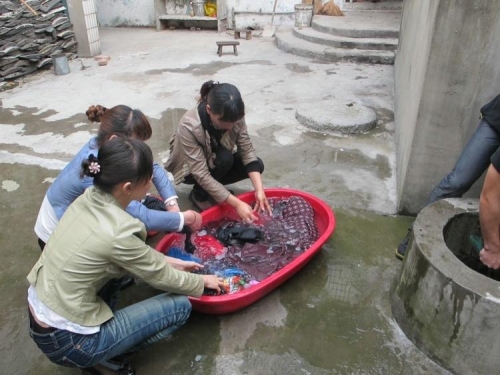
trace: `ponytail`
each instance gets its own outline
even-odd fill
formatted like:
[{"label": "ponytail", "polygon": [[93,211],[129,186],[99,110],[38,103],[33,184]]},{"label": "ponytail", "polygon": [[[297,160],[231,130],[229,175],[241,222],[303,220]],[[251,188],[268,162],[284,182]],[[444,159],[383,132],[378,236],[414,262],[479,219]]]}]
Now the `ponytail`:
[{"label": "ponytail", "polygon": [[209,105],[213,114],[219,115],[221,121],[234,122],[238,121],[245,116],[245,107],[239,91],[234,85],[226,83],[221,83],[213,81],[207,81],[202,86],[200,90],[200,98],[199,103],[204,102]]}]

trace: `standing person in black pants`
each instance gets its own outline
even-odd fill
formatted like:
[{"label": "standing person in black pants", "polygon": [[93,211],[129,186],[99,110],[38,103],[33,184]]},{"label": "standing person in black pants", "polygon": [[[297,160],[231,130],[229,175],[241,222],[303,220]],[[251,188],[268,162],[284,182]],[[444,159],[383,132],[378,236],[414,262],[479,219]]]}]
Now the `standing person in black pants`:
[{"label": "standing person in black pants", "polygon": [[[480,122],[477,129],[462,151],[452,171],[442,179],[440,183],[433,189],[426,204],[426,206],[441,199],[458,197],[462,197],[481,176],[490,165],[490,159],[495,152],[500,146],[500,95],[497,95],[493,100],[483,106],[480,111]],[[408,244],[412,234],[412,227],[410,227],[406,236],[403,241],[399,244],[396,251],[396,255],[399,259],[403,259],[407,249]]]}]

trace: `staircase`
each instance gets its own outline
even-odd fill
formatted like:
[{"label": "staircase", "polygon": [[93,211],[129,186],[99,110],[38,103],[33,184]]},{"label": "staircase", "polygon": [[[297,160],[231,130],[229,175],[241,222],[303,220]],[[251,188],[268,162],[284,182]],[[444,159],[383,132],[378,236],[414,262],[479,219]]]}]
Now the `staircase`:
[{"label": "staircase", "polygon": [[276,43],[279,49],[297,55],[330,62],[347,61],[352,62],[378,64],[393,64],[398,43],[399,31],[401,19],[401,1],[384,1],[374,4],[366,2],[350,3],[344,4],[344,17],[325,16],[317,15],[313,16],[311,27],[279,30],[276,34]]}]

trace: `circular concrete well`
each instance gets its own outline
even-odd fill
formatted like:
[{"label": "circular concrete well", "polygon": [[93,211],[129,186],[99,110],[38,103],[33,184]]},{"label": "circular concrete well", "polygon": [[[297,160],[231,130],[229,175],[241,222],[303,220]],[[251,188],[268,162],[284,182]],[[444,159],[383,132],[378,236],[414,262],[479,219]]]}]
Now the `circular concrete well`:
[{"label": "circular concrete well", "polygon": [[431,358],[457,375],[500,374],[500,283],[494,279],[498,277],[498,272],[489,270],[479,262],[476,249],[479,245],[480,232],[478,210],[478,200],[470,199],[446,199],[428,206],[419,213],[414,224],[413,231],[414,235],[403,263],[402,268],[394,280],[391,289],[391,304],[394,318],[406,335],[414,344]]}]

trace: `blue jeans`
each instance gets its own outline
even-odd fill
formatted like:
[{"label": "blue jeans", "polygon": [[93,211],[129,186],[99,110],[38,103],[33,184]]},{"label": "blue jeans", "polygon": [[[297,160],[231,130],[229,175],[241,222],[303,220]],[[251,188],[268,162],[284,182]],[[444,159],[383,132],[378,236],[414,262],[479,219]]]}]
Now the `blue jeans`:
[{"label": "blue jeans", "polygon": [[468,191],[490,165],[490,159],[493,154],[500,146],[500,134],[495,130],[485,121],[481,121],[477,129],[462,151],[452,172],[445,176],[437,186],[432,191],[426,204],[430,204],[441,199],[455,197],[460,197]]},{"label": "blue jeans", "polygon": [[40,349],[54,364],[70,367],[90,367],[108,360],[118,355],[137,351],[151,344],[168,337],[186,322],[191,312],[191,304],[186,296],[167,294],[161,294],[122,309],[115,312],[113,318],[101,325],[100,331],[94,334],[86,335],[77,334],[64,330],[57,329],[51,333],[39,334],[30,327],[30,335]]}]

